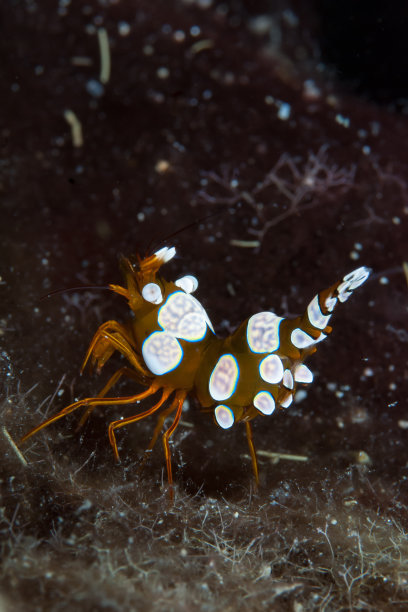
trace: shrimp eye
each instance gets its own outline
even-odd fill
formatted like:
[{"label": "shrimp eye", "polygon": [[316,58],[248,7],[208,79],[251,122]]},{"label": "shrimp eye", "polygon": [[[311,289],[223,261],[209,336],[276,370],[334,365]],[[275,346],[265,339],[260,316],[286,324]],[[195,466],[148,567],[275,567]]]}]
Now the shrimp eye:
[{"label": "shrimp eye", "polygon": [[163,301],[163,297],[162,292],[158,284],[152,283],[147,283],[143,288],[141,293],[143,298],[147,301],[154,304],[159,304]]},{"label": "shrimp eye", "polygon": [[198,286],[198,282],[197,278],[191,275],[187,275],[175,281],[175,285],[177,286],[185,292],[188,293],[192,293],[196,290]]}]

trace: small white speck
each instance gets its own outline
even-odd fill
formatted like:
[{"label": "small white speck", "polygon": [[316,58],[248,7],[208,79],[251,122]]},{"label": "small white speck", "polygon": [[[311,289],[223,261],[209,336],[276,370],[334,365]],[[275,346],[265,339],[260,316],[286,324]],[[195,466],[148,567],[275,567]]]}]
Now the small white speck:
[{"label": "small white speck", "polygon": [[182,42],[185,40],[186,36],[184,31],[182,30],[176,30],[173,35],[174,40],[177,42]]},{"label": "small white speck", "polygon": [[286,121],[289,119],[291,111],[292,110],[290,105],[286,102],[281,102],[279,105],[278,114],[278,118],[282,121]]},{"label": "small white speck", "polygon": [[158,160],[156,164],[155,165],[155,171],[160,174],[164,174],[165,173],[169,170],[170,166],[170,165],[169,161],[165,160]]},{"label": "small white speck", "polygon": [[401,221],[399,217],[395,216],[392,219],[393,224],[398,225],[400,225]]},{"label": "small white speck", "polygon": [[288,120],[291,114],[291,106],[289,103],[283,102],[279,104],[278,114],[277,112],[277,114],[279,119],[284,121]]},{"label": "small white speck", "polygon": [[160,67],[159,67],[156,72],[157,77],[164,80],[165,79],[166,79],[170,76],[170,72],[168,68],[164,66]]},{"label": "small white speck", "polygon": [[86,86],[86,90],[88,94],[95,98],[99,98],[103,96],[105,90],[103,85],[97,80],[95,79],[91,79],[87,81]]},{"label": "small white speck", "polygon": [[143,222],[145,219],[145,213],[143,212],[139,212],[137,215],[137,219],[139,222]]},{"label": "small white speck", "polygon": [[311,101],[318,100],[321,96],[321,91],[319,88],[312,79],[309,79],[304,82],[303,87],[303,95],[305,99]]},{"label": "small white speck", "polygon": [[408,420],[399,420],[398,422],[398,426],[403,429],[408,429]]},{"label": "small white speck", "polygon": [[306,390],[305,389],[301,389],[297,391],[294,398],[295,403],[299,403],[303,401],[307,396],[308,394]]},{"label": "small white speck", "polygon": [[364,369],[363,374],[363,375],[367,377],[371,377],[374,376],[374,371],[372,370],[373,369],[368,367]]},{"label": "small white speck", "polygon": [[396,383],[393,382],[389,384],[389,390],[394,391],[398,388],[397,387]]},{"label": "small white speck", "polygon": [[379,283],[383,285],[385,285],[389,284],[389,279],[387,277],[383,276],[379,279]]},{"label": "small white speck", "polygon": [[367,145],[365,145],[362,147],[362,151],[364,155],[369,155],[371,152],[371,147]]},{"label": "small white speck", "polygon": [[123,37],[128,36],[131,30],[130,24],[129,23],[124,21],[120,21],[118,24],[118,31],[119,35]]},{"label": "small white speck", "polygon": [[200,35],[201,31],[200,27],[196,25],[195,25],[190,28],[190,32],[191,36],[196,37]]},{"label": "small white speck", "polygon": [[335,117],[335,121],[340,125],[346,128],[349,128],[350,126],[350,119],[340,114],[337,114]]},{"label": "small white speck", "polygon": [[354,260],[358,260],[360,256],[358,252],[356,251],[351,251],[349,255],[350,259]]},{"label": "small white speck", "polygon": [[146,44],[143,48],[143,54],[147,56],[150,56],[154,54],[154,48],[152,45],[148,44]]},{"label": "small white speck", "polygon": [[354,248],[358,251],[361,251],[363,249],[363,245],[361,243],[357,242],[354,244]]},{"label": "small white speck", "polygon": [[275,100],[271,95],[266,95],[268,96],[265,96],[264,100],[267,105],[270,105],[274,104]]},{"label": "small white speck", "polygon": [[213,0],[197,0],[197,6],[202,9],[207,9],[211,7],[213,3]]}]

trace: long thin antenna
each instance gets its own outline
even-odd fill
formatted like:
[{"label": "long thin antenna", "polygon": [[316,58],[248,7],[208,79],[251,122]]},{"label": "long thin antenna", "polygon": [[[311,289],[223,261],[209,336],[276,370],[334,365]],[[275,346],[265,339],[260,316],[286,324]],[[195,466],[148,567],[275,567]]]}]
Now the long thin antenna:
[{"label": "long thin antenna", "polygon": [[[156,249],[160,245],[166,242],[170,239],[187,230],[198,225],[203,222],[211,218],[225,213],[225,211],[217,211],[197,219],[171,233],[167,235],[156,243]],[[155,239],[152,239],[149,244],[146,250],[148,254],[152,248],[153,251],[153,246],[155,243]]]},{"label": "long thin antenna", "polygon": [[45,295],[40,298],[40,301],[52,297],[52,296],[68,292],[83,290],[111,290],[109,286],[76,286],[78,287],[73,287],[69,288],[61,289],[54,290]]}]

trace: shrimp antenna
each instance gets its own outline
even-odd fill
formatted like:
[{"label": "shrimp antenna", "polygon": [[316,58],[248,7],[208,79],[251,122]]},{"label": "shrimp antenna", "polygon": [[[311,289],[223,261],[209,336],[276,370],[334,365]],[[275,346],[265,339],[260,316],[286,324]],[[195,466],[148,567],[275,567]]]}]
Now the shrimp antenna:
[{"label": "shrimp antenna", "polygon": [[170,239],[187,230],[191,228],[195,227],[201,223],[211,218],[225,213],[227,211],[217,211],[199,218],[195,220],[167,235],[163,238],[156,242],[156,239],[153,238],[148,245],[146,252],[148,253],[152,248],[153,250],[153,245],[156,245],[155,248],[165,243]]},{"label": "shrimp antenna", "polygon": [[109,286],[76,286],[78,287],[73,287],[69,288],[61,289],[54,290],[40,297],[40,301],[41,301],[59,294],[61,294],[74,291],[85,290],[111,290]]}]

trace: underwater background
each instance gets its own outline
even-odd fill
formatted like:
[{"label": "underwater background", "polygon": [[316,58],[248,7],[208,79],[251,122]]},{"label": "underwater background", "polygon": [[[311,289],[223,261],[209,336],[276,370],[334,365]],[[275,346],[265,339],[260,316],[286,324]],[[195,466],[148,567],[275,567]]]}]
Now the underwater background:
[{"label": "underwater background", "polygon": [[[293,610],[404,610],[408,600],[407,486],[408,128],[408,12],[404,5],[373,2],[368,13],[349,1],[102,0],[89,2],[8,0],[1,3],[0,251],[1,549],[1,610]],[[169,279],[192,273],[200,280],[197,294],[220,336],[230,334],[246,317],[269,308],[283,317],[301,314],[314,294],[363,264],[374,269],[366,284],[332,316],[333,333],[308,362],[316,379],[288,410],[253,421],[254,439],[259,455],[261,487],[255,492],[243,426],[221,431],[191,397],[172,443],[175,503],[169,504],[161,444],[141,474],[137,469],[156,422],[150,418],[117,434],[122,462],[115,465],[107,434],[107,423],[128,413],[119,408],[99,408],[79,432],[75,430],[80,414],[58,421],[19,449],[14,444],[28,430],[75,399],[95,395],[122,360],[114,358],[99,377],[78,372],[95,329],[106,319],[125,320],[129,312],[120,298],[99,290],[72,291],[41,300],[51,290],[120,283],[119,256],[150,252],[164,244],[177,246],[177,256],[162,272]],[[119,384],[118,394],[135,393],[133,383]]]}]

